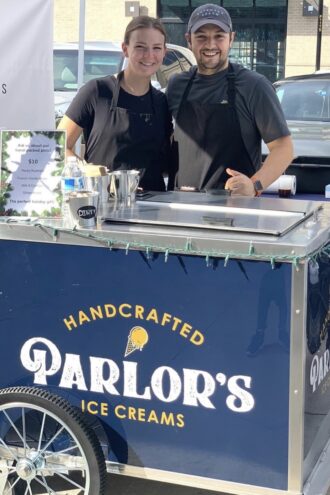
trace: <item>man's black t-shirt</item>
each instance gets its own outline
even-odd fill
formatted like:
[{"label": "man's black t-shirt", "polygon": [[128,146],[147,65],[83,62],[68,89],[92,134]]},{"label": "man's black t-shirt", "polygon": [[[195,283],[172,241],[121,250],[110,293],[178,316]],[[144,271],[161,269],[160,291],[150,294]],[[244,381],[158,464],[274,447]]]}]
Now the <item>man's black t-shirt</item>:
[{"label": "man's black t-shirt", "polygon": [[[261,140],[267,143],[290,134],[279,100],[271,83],[262,75],[236,64],[231,64],[235,75],[235,87],[236,93],[235,106],[240,125],[243,141],[252,162],[257,170],[261,164]],[[196,101],[202,104],[228,105],[228,90],[227,69],[211,75],[196,74],[188,97],[189,101]],[[167,88],[167,97],[170,110],[175,120],[181,102],[182,96],[194,69],[193,67],[189,71],[174,75],[170,78]],[[191,125],[195,125],[192,121]]]}]

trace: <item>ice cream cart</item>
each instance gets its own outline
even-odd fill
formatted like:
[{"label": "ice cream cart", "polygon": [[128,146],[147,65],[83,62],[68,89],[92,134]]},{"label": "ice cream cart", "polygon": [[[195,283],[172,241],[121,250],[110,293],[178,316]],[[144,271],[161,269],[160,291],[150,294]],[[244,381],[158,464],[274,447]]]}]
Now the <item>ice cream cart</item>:
[{"label": "ice cream cart", "polygon": [[329,486],[330,388],[329,357],[330,203],[271,198],[237,198],[210,194],[173,192],[152,195],[128,208],[110,208],[96,229],[63,228],[61,220],[3,217],[0,222],[0,311],[2,344],[0,350],[0,493],[9,495],[47,493],[54,494],[59,484],[68,492],[90,495],[104,494],[105,471],[241,495],[325,495]]}]

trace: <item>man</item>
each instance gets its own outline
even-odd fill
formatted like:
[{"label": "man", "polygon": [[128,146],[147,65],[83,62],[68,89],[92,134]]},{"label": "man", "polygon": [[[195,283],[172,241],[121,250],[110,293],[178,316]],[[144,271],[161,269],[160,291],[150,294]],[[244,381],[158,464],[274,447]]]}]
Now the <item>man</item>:
[{"label": "man", "polygon": [[[229,52],[234,40],[230,15],[224,8],[213,4],[206,4],[195,9],[190,17],[186,37],[189,47],[196,57],[197,65],[188,72],[175,75],[170,79],[167,91],[168,103],[175,121],[174,144],[177,148],[178,168],[175,180],[175,186],[183,189],[204,190],[224,187],[234,194],[257,196],[283,173],[293,159],[293,149],[290,134],[281,107],[271,83],[263,76],[238,65],[229,62]],[[264,163],[261,163],[261,139],[268,145],[269,153]]]}]

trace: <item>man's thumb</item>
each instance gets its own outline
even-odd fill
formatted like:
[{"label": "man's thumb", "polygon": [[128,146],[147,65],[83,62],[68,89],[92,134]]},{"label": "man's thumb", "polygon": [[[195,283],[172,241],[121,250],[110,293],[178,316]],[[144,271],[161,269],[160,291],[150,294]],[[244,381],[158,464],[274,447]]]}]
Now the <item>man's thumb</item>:
[{"label": "man's thumb", "polygon": [[226,172],[227,174],[231,176],[236,176],[241,175],[241,173],[232,169],[228,168],[227,167]]}]

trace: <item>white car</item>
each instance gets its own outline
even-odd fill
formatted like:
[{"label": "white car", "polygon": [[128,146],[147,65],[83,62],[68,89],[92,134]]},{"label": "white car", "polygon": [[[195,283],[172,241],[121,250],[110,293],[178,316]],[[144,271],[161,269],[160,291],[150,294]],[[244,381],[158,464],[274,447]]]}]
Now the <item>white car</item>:
[{"label": "white car", "polygon": [[[78,63],[78,43],[64,43],[55,45],[53,50],[54,70],[55,114],[57,120],[62,117],[77,91]],[[96,41],[98,42],[86,42],[84,46],[84,83],[92,79],[115,74],[124,69],[127,63],[127,58],[124,57],[121,48],[121,43]],[[193,54],[188,48],[171,44],[167,44],[167,51],[162,66],[153,78],[152,82],[154,86],[160,89],[165,89],[170,76],[175,73],[189,70],[191,66],[197,64]]]}]

